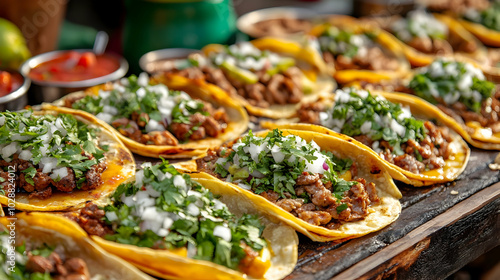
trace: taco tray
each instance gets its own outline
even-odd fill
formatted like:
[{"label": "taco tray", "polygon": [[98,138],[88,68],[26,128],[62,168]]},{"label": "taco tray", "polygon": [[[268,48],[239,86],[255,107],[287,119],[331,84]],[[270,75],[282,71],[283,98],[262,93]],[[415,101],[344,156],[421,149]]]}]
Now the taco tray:
[{"label": "taco tray", "polygon": [[[467,167],[457,180],[446,184],[437,184],[422,188],[415,188],[396,181],[404,197],[400,201],[403,209],[398,219],[389,226],[377,232],[344,242],[335,241],[322,243],[312,241],[299,233],[299,257],[295,270],[284,279],[381,279],[378,277],[394,277],[398,279],[417,279],[444,278],[487,251],[500,244],[497,233],[500,228],[500,177],[497,171],[492,170],[487,166],[494,161],[498,152],[471,148],[471,157]],[[136,165],[150,161],[157,162],[158,160],[136,155]]]}]

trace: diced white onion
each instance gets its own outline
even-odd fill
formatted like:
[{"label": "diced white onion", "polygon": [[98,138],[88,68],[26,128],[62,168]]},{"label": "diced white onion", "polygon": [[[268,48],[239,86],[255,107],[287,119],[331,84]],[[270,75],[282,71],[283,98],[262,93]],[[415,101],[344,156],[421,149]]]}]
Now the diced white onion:
[{"label": "diced white onion", "polygon": [[398,123],[396,120],[392,119],[390,124],[390,128],[396,132],[399,136],[404,137],[406,132],[406,128]]},{"label": "diced white onion", "polygon": [[32,157],[33,156],[31,151],[29,150],[24,150],[19,154],[19,158],[26,161],[29,161]]},{"label": "diced white onion", "polygon": [[362,134],[367,134],[371,131],[372,123],[370,121],[366,121],[361,125],[360,129]]},{"label": "diced white onion", "polygon": [[13,142],[2,148],[2,156],[4,160],[8,158],[17,152],[17,151],[20,147],[18,143],[17,142]]},{"label": "diced white onion", "polygon": [[187,187],[185,179],[180,175],[175,175],[173,179],[173,184],[181,189],[187,189]]},{"label": "diced white onion", "polygon": [[304,171],[315,173],[323,174],[324,172],[323,164],[326,160],[326,157],[321,153],[317,150],[316,150],[313,155],[317,157],[317,159],[310,161],[312,162],[306,161],[306,165]]},{"label": "diced white onion", "polygon": [[97,118],[107,123],[111,123],[113,118],[113,115],[109,114],[110,113],[101,112],[97,114],[96,117]]},{"label": "diced white onion", "polygon": [[105,214],[107,219],[112,222],[118,220],[118,217],[116,213],[114,212],[109,211],[111,212],[106,212],[106,214]]},{"label": "diced white onion", "polygon": [[142,87],[146,87],[149,83],[149,78],[147,73],[145,72],[141,72],[143,73],[140,73],[138,78],[137,80],[137,84]]},{"label": "diced white onion", "polygon": [[66,136],[67,134],[67,132],[65,128],[64,129],[64,125],[63,122],[61,118],[57,118],[55,122],[55,125],[59,131],[60,131],[62,136]]},{"label": "diced white onion", "polygon": [[271,152],[272,156],[276,163],[280,163],[284,160],[285,154],[281,152],[281,148],[277,145],[276,144],[272,147]]},{"label": "diced white onion", "polygon": [[188,214],[192,215],[190,216],[195,216],[195,217],[199,215],[200,213],[200,209],[194,204],[192,203],[188,205],[187,210]]},{"label": "diced white onion", "polygon": [[57,165],[57,159],[52,157],[42,157],[39,164],[42,169],[43,167],[42,172],[44,173],[48,173],[52,171]]},{"label": "diced white onion", "polygon": [[164,237],[168,235],[169,234],[169,230],[162,228],[160,228],[157,233],[158,236]]},{"label": "diced white onion", "polygon": [[51,175],[49,176],[54,180],[56,180],[61,179],[67,176],[68,176],[68,171],[67,167],[62,167],[53,170]]},{"label": "diced white onion", "polygon": [[166,130],[164,126],[160,123],[153,119],[150,119],[146,125],[145,129],[147,133],[148,132],[159,131],[164,131]]},{"label": "diced white onion", "polygon": [[213,233],[215,237],[216,236],[219,237],[228,242],[230,242],[232,238],[231,231],[229,228],[222,226],[219,225],[215,226]]},{"label": "diced white onion", "polygon": [[174,221],[173,219],[169,217],[165,217],[162,224],[162,227],[166,229],[169,229],[172,225]]}]

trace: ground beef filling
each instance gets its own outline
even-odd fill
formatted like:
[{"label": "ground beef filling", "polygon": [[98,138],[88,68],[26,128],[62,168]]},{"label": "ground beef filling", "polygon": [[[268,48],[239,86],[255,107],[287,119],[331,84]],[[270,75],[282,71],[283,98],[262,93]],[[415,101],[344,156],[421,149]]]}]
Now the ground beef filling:
[{"label": "ground beef filling", "polygon": [[[332,194],[332,182],[322,183],[323,174],[311,174],[307,172],[303,172],[296,180],[295,192],[298,197],[306,193],[310,197],[310,201],[306,202],[304,198],[293,198],[289,192],[284,193],[287,198],[281,198],[278,193],[271,190],[261,193],[260,195],[295,216],[313,225],[319,226],[323,226],[329,229],[337,229],[342,223],[360,220],[365,218],[369,214],[368,209],[371,205],[378,203],[379,199],[373,182],[367,183],[365,179],[361,178],[356,179],[356,184],[352,186],[350,190],[345,192],[343,199],[339,201]],[[220,150],[210,150],[205,158],[197,159],[198,169],[223,179],[219,175],[214,173],[215,162],[221,157]],[[357,177],[357,169],[354,163],[350,170],[353,177]],[[336,208],[343,204],[347,204],[347,208],[339,212]],[[229,154],[226,150],[226,155]]]},{"label": "ground beef filling", "polygon": [[[14,154],[12,162],[7,162],[4,160],[0,160],[0,177],[7,179],[0,186],[5,186],[8,182],[8,172],[3,170],[9,166],[13,166],[12,170],[16,170],[15,175],[17,191],[29,193],[29,198],[46,199],[50,197],[54,191],[66,192],[68,193],[73,191],[77,186],[74,172],[72,168],[67,168],[68,175],[62,178],[57,182],[50,177],[48,173],[43,173],[41,168],[37,165],[35,166],[30,162],[18,158],[18,154]],[[91,166],[89,170],[84,173],[85,179],[80,189],[83,190],[92,190],[102,185],[101,175],[106,169],[105,161],[98,164]],[[26,180],[26,175],[23,171],[33,166],[37,171],[33,178],[34,186]],[[85,153],[81,154],[91,160],[95,158],[92,155]]]},{"label": "ground beef filling", "polygon": [[[447,127],[436,127],[432,122],[426,121],[424,125],[428,132],[426,136],[422,141],[418,142],[414,140],[410,140],[400,146],[405,154],[397,156],[393,154],[393,150],[387,141],[379,140],[379,147],[383,150],[378,154],[387,161],[413,173],[420,173],[429,170],[441,168],[446,164],[445,162],[451,155],[452,150],[449,145],[453,140]],[[320,125],[319,113],[327,110],[323,104],[316,103],[305,104],[299,109],[298,114],[301,122]],[[353,136],[353,138],[359,141],[369,147],[375,142],[366,135]],[[415,150],[422,156],[422,161],[417,160]]]},{"label": "ground beef filling", "polygon": [[327,51],[323,52],[323,57],[327,65],[334,66],[337,71],[344,70],[368,70],[377,71],[381,70],[392,71],[397,71],[399,67],[400,63],[397,58],[390,56],[383,51],[380,47],[376,46],[366,48],[366,52],[362,54],[358,54],[353,57],[343,56],[345,55],[339,55],[335,56],[331,53]]},{"label": "ground beef filling", "polygon": [[438,104],[437,107],[460,123],[463,124],[469,122],[478,122],[482,127],[486,127],[491,129],[494,134],[500,132],[500,89],[497,85],[497,89],[495,93],[492,97],[485,100],[482,103],[481,109],[479,113],[472,111],[468,110],[466,106],[462,102],[457,102],[452,105],[446,105]]},{"label": "ground beef filling", "polygon": [[286,71],[272,75],[267,74],[265,69],[254,73],[260,78],[258,82],[254,84],[247,84],[228,75],[220,69],[205,66],[200,68],[193,67],[181,70],[174,70],[173,73],[192,79],[201,79],[218,86],[230,94],[235,96],[238,95],[246,99],[252,105],[258,107],[266,108],[272,105],[294,104],[299,103],[303,96],[302,85],[302,72],[296,67],[289,67]]},{"label": "ground beef filling", "polygon": [[[196,100],[204,104],[203,111],[207,114],[195,113],[189,117],[189,123],[181,123],[173,122],[167,126],[164,121],[159,122],[168,129],[164,131],[153,131],[148,133],[144,133],[146,125],[150,119],[149,114],[142,112],[133,112],[130,118],[120,118],[113,121],[111,125],[119,131],[123,135],[135,141],[143,144],[166,145],[177,145],[179,141],[194,140],[200,140],[209,137],[217,137],[225,131],[229,118],[224,108],[216,108],[210,103],[200,100]],[[67,102],[65,106],[70,108],[78,99],[74,99]]]},{"label": "ground beef filling", "polygon": [[63,215],[68,218],[74,221],[80,225],[89,235],[95,235],[101,237],[103,237],[108,234],[113,234],[112,230],[109,226],[105,224],[104,219],[105,215],[105,211],[101,209],[96,205],[91,202],[87,202],[84,208],[83,208],[78,212],[70,212]]},{"label": "ground beef filling", "polygon": [[54,280],[90,280],[91,278],[86,262],[80,258],[71,258],[63,260],[59,254],[53,251],[47,258],[39,255],[34,255],[30,252],[27,252],[28,259],[26,263],[26,271],[33,273],[49,273]]}]

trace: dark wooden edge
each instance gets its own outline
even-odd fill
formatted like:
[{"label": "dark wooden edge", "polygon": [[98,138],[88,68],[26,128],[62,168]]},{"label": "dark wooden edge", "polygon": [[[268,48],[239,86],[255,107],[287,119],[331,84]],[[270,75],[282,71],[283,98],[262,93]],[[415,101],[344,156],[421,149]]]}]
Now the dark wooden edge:
[{"label": "dark wooden edge", "polygon": [[396,279],[442,279],[477,257],[500,244],[500,238],[498,234],[500,230],[500,183],[496,183],[452,207],[445,212],[415,229],[402,238],[374,254],[366,258],[330,279],[381,279],[385,278]]}]

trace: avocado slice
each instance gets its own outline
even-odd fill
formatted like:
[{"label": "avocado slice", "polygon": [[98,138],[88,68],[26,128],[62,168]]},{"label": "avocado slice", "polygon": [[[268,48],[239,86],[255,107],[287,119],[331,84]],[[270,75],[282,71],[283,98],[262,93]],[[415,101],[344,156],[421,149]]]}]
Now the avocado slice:
[{"label": "avocado slice", "polygon": [[259,79],[257,75],[248,70],[239,68],[224,61],[220,66],[225,72],[233,78],[237,79],[244,83],[249,84],[253,84],[257,83]]}]

